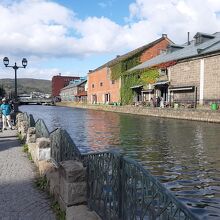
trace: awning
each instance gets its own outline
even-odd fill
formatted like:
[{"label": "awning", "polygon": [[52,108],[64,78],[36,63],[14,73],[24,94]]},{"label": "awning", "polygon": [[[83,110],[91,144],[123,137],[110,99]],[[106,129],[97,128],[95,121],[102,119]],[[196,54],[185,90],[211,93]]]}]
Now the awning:
[{"label": "awning", "polygon": [[143,85],[138,85],[130,87],[131,89],[135,89],[143,87]]},{"label": "awning", "polygon": [[87,96],[87,92],[86,91],[82,91],[80,92],[75,96],[79,97],[83,96]]},{"label": "awning", "polygon": [[154,89],[149,89],[141,91],[143,93],[153,93]]},{"label": "awning", "polygon": [[159,85],[164,85],[169,83],[169,81],[165,80],[167,81],[159,81],[153,84],[154,86]]},{"label": "awning", "polygon": [[184,86],[180,87],[174,87],[168,89],[171,91],[180,91],[193,90],[194,88],[194,86]]}]

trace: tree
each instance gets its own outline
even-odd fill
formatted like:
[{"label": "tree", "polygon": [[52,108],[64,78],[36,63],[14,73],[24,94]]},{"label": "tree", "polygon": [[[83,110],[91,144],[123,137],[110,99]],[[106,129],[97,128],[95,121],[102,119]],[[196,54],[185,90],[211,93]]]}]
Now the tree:
[{"label": "tree", "polygon": [[0,97],[4,97],[6,93],[2,85],[0,88]]}]

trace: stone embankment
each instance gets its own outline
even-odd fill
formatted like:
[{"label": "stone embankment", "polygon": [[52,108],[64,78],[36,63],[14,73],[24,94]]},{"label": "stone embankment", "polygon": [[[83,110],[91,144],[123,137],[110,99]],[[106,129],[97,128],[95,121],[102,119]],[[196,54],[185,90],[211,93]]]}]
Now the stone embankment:
[{"label": "stone embankment", "polygon": [[[19,113],[17,117],[17,125],[18,131],[21,137],[25,141],[28,146],[28,151],[33,161],[39,170],[40,176],[46,178],[47,188],[50,194],[59,205],[62,211],[66,213],[66,220],[100,220],[100,219],[95,212],[90,211],[86,205],[87,201],[87,190],[86,173],[86,169],[81,162],[73,160],[62,161],[58,163],[54,163],[51,159],[51,150],[52,146],[50,138],[42,137],[38,137],[35,127],[29,127],[29,123],[25,117],[23,113]],[[48,220],[51,218],[47,218]]]},{"label": "stone embankment", "polygon": [[98,110],[108,111],[121,113],[125,113],[132,114],[149,116],[158,117],[168,118],[179,119],[189,120],[200,121],[218,123],[220,123],[220,111],[218,110],[214,111],[206,109],[194,109],[180,108],[176,109],[172,108],[155,108],[139,106],[122,106],[100,105],[94,105],[76,104],[72,102],[61,102],[56,104],[58,106],[62,106],[73,107],[89,109]]}]

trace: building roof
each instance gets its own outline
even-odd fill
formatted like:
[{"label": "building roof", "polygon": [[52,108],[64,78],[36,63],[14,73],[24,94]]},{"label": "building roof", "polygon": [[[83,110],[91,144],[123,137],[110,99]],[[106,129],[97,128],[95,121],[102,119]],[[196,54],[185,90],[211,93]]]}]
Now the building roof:
[{"label": "building roof", "polygon": [[189,45],[185,44],[183,44],[183,48],[179,48],[179,49],[172,52],[168,52],[164,54],[162,54],[142,63],[142,64],[138,65],[135,67],[130,69],[129,71],[131,71],[141,69],[148,68],[159,65],[160,64],[172,61],[176,61],[199,56],[205,55],[210,53],[214,53],[220,51],[220,32],[217,32],[211,35],[199,32],[195,35],[195,37],[202,36],[206,37],[206,39],[208,35],[208,39],[204,42],[199,44],[196,44],[196,39],[192,40]]},{"label": "building roof", "polygon": [[87,82],[87,79],[80,82],[74,83],[69,84],[69,85],[61,89],[62,90],[64,90],[76,87],[80,86],[82,84]]},{"label": "building roof", "polygon": [[105,67],[110,67],[121,61],[125,60],[139,53],[143,52],[143,51],[148,49],[153,46],[165,39],[166,39],[171,43],[169,44],[173,44],[173,43],[169,38],[168,39],[166,35],[162,35],[162,37],[154,41],[143,46],[133,50],[123,55],[118,56],[110,61],[109,61],[101,66],[95,69],[96,70],[89,71],[89,74],[101,69]]}]

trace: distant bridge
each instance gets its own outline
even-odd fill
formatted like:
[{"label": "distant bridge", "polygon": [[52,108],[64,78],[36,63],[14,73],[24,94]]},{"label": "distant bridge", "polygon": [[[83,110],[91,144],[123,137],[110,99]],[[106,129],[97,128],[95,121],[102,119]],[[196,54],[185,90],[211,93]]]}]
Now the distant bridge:
[{"label": "distant bridge", "polygon": [[28,98],[24,98],[20,97],[19,99],[19,103],[22,105],[32,104],[45,105],[52,105],[54,103],[52,99],[38,98],[34,98],[30,99]]}]

